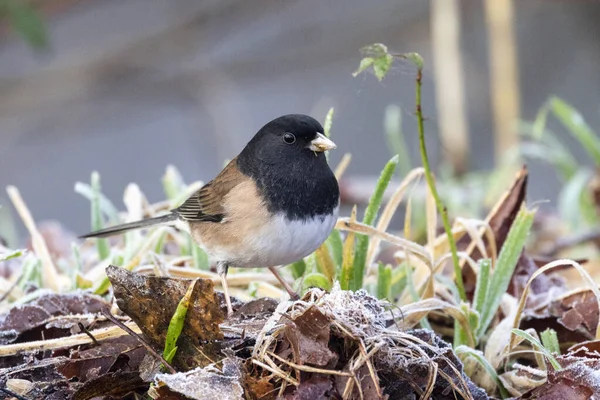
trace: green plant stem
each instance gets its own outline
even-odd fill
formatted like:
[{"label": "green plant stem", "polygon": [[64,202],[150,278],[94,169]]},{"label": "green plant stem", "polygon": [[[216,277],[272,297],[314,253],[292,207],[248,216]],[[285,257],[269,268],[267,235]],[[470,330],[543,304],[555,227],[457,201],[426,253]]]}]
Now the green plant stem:
[{"label": "green plant stem", "polygon": [[462,301],[467,301],[457,250],[456,243],[452,234],[446,208],[441,200],[436,188],[433,176],[429,162],[425,143],[424,124],[424,120],[422,112],[421,99],[422,77],[423,62],[421,56],[415,53],[411,53],[403,56],[413,62],[417,67],[416,87],[415,91],[416,113],[418,127],[420,150],[423,166],[425,170],[425,175],[427,183],[435,200],[435,202],[443,223],[444,229],[447,235],[450,247],[456,280],[456,284],[460,297]]}]

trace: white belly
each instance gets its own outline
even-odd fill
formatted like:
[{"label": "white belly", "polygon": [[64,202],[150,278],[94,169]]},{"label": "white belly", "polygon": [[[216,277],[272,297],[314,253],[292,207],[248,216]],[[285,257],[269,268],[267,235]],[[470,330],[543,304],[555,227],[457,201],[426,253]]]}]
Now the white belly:
[{"label": "white belly", "polygon": [[283,215],[279,215],[256,231],[251,237],[243,240],[245,244],[226,249],[212,249],[211,254],[215,259],[229,262],[232,267],[246,268],[267,267],[285,265],[299,260],[315,251],[329,236],[337,221],[338,208],[331,216],[319,216],[310,220],[300,221],[287,221]]}]

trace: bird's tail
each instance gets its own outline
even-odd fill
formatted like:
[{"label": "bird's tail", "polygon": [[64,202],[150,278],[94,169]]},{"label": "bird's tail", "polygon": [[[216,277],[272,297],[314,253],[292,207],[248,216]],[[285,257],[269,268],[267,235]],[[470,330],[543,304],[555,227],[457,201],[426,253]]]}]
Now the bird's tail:
[{"label": "bird's tail", "polygon": [[172,212],[172,213],[161,216],[150,218],[114,226],[103,229],[83,235],[79,236],[79,238],[91,238],[93,237],[102,238],[123,233],[128,231],[150,226],[166,224],[174,221],[178,219],[177,213]]}]

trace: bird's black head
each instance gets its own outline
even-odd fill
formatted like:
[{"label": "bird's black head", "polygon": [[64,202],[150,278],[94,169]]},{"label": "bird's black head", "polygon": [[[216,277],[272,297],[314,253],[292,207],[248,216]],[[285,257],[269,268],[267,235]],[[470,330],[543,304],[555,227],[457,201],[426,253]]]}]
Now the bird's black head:
[{"label": "bird's black head", "polygon": [[259,162],[272,165],[297,161],[304,159],[324,159],[324,151],[334,149],[336,145],[323,135],[323,128],[319,122],[310,116],[299,114],[290,114],[274,119],[261,128],[251,140],[239,157],[253,158],[253,162]]},{"label": "bird's black head", "polygon": [[335,144],[323,135],[324,130],[320,123],[310,116],[298,114],[290,114],[274,119],[261,128],[238,156],[237,164],[241,172],[254,178],[267,201],[267,205],[271,211],[283,211],[291,218],[304,218],[312,214],[322,215],[330,212],[338,205],[339,191],[337,181],[327,162],[324,152],[336,148]]}]

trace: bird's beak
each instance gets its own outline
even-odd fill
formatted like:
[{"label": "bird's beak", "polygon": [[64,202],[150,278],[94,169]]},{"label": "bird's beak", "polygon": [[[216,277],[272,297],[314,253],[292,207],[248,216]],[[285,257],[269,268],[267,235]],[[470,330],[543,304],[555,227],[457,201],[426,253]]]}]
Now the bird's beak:
[{"label": "bird's beak", "polygon": [[311,150],[317,152],[322,152],[335,149],[337,147],[335,143],[322,134],[318,132],[316,138],[311,141],[308,147]]}]

